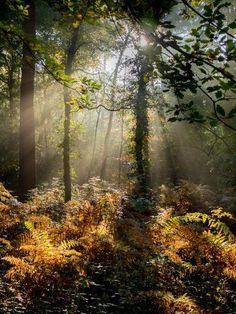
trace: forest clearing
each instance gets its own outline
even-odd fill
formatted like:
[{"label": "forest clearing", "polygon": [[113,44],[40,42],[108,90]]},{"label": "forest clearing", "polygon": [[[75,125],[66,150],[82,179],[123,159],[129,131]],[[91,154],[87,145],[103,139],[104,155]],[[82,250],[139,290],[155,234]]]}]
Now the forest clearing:
[{"label": "forest clearing", "polygon": [[142,313],[163,314],[197,313],[236,314],[236,47],[236,4],[234,0],[47,0],[0,0],[0,253],[0,313],[26,313],[137,314]]}]

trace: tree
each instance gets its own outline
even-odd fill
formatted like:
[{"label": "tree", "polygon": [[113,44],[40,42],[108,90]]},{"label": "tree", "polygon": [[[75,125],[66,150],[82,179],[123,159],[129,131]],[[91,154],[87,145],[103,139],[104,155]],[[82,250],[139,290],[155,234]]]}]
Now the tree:
[{"label": "tree", "polygon": [[23,44],[21,84],[20,89],[20,131],[19,154],[19,179],[20,197],[22,200],[26,198],[28,191],[35,188],[36,180],[36,172],[35,149],[35,136],[34,113],[34,89],[35,67],[35,59],[32,53],[29,40],[33,41],[36,35],[35,22],[35,4],[33,0],[27,0],[25,5],[28,5],[28,16],[25,16],[23,22],[23,28],[25,35],[25,39]]},{"label": "tree", "polygon": [[148,72],[148,60],[146,54],[139,54],[140,65],[138,71],[138,89],[134,104],[135,124],[135,139],[134,137],[135,144],[135,148],[136,172],[138,184],[137,190],[140,195],[145,195],[148,193],[149,181],[150,177],[149,158],[149,151],[148,142],[149,134],[148,119],[147,86],[148,80],[147,76]]},{"label": "tree", "polygon": [[[117,82],[119,71],[122,61],[123,56],[129,40],[131,30],[129,30],[120,49],[117,62],[116,65],[112,82],[112,88],[110,100],[111,104],[111,108],[113,109],[116,95]],[[106,174],[107,158],[110,141],[112,126],[114,111],[111,110],[109,114],[109,119],[106,133],[104,143],[103,157],[102,158],[101,172],[100,176],[104,179],[106,178]]]},{"label": "tree", "polygon": [[[70,94],[70,90],[66,85],[64,88],[64,103],[65,107],[64,130],[64,134],[63,151],[64,173],[65,198],[65,202],[71,200],[71,175],[70,170],[71,172],[70,165],[70,113],[71,107],[70,102],[71,98]],[[67,52],[67,57],[65,69],[65,74],[69,76],[73,73],[73,63],[77,48],[78,37],[79,33],[79,27],[74,27],[70,43]]]}]

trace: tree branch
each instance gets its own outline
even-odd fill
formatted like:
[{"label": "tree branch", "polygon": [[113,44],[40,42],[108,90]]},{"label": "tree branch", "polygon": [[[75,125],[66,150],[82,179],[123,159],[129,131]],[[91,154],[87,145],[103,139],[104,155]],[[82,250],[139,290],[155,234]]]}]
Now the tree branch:
[{"label": "tree branch", "polygon": [[209,66],[215,70],[220,73],[225,77],[235,84],[236,84],[236,80],[232,74],[224,69],[225,68],[220,68],[211,63],[209,60],[202,58],[197,55],[192,54],[194,53],[189,53],[179,47],[176,41],[172,40],[170,40],[167,42],[163,41],[166,37],[167,36],[160,32],[159,33],[160,36],[156,36],[154,33],[153,35],[155,38],[156,42],[162,45],[165,49],[169,47],[170,47],[179,52],[188,58],[188,60],[192,60],[191,59],[199,61]]},{"label": "tree branch", "polygon": [[207,18],[199,12],[193,7],[191,6],[187,0],[182,0],[183,3],[197,15],[203,19],[218,30],[225,33],[226,34],[233,39],[235,39],[235,36],[231,34],[222,28],[220,27],[212,21]]}]

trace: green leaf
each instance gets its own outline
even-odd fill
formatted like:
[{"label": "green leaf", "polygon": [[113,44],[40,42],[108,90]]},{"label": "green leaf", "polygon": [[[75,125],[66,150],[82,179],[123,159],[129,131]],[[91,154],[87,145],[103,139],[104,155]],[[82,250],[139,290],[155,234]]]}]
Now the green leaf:
[{"label": "green leaf", "polygon": [[203,68],[199,68],[199,69],[203,74],[207,74],[207,71]]},{"label": "green leaf", "polygon": [[169,117],[168,122],[173,122],[177,121],[177,118],[173,117],[171,118],[170,119]]},{"label": "green leaf", "polygon": [[194,38],[189,38],[185,40],[185,42],[190,43],[194,41]]},{"label": "green leaf", "polygon": [[235,44],[233,40],[228,40],[227,45],[227,51],[231,51],[231,50],[235,49]]},{"label": "green leaf", "polygon": [[170,29],[176,28],[175,27],[170,21],[166,21],[162,24],[163,26],[164,27]]},{"label": "green leaf", "polygon": [[217,105],[216,108],[217,113],[218,113],[223,116],[225,116],[225,111],[223,107],[219,105]]},{"label": "green leaf", "polygon": [[236,27],[236,19],[235,21],[229,24],[228,27],[232,29],[235,29]]},{"label": "green leaf", "polygon": [[217,99],[218,99],[222,98],[223,94],[222,95],[222,91],[218,90],[220,91],[217,91],[215,95],[216,95]]},{"label": "green leaf", "polygon": [[162,52],[162,46],[158,45],[156,48],[156,51],[159,56]]},{"label": "green leaf", "polygon": [[206,5],[204,7],[204,12],[205,10],[204,15],[208,17],[212,15],[212,10],[210,6]]},{"label": "green leaf", "polygon": [[215,127],[219,124],[218,120],[212,120],[211,119],[210,124],[211,127]]},{"label": "green leaf", "polygon": [[228,114],[228,118],[233,118],[235,116],[236,112],[236,107],[235,107],[231,110],[230,111]]},{"label": "green leaf", "polygon": [[219,5],[222,1],[223,0],[214,0],[214,5],[215,7]]},{"label": "green leaf", "polygon": [[216,85],[217,86],[209,86],[207,89],[207,90],[209,93],[220,90],[220,86]]},{"label": "green leaf", "polygon": [[196,37],[199,37],[199,33],[197,29],[192,29],[191,32],[192,35]]},{"label": "green leaf", "polygon": [[220,83],[222,89],[226,91],[231,89],[233,87],[234,83],[230,81],[226,82],[222,81]]},{"label": "green leaf", "polygon": [[188,51],[192,50],[191,49],[191,47],[187,45],[184,45],[183,48]]}]

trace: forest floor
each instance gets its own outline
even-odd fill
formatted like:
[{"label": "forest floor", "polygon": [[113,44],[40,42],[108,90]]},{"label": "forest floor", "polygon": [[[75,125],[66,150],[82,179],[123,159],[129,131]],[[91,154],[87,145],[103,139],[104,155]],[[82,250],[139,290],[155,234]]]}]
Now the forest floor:
[{"label": "forest floor", "polygon": [[[222,201],[208,187],[183,181],[178,187],[161,186],[156,196],[153,191],[149,198],[133,196],[129,193],[115,189],[104,182],[95,178],[75,192],[73,201],[63,204],[61,187],[56,185],[48,190],[35,190],[29,202],[22,204],[18,202],[1,186],[0,223],[0,253],[1,257],[0,272],[0,313],[111,313],[150,313],[236,313],[236,256],[234,198],[225,195]],[[227,206],[222,207],[223,202],[228,202]]]}]

